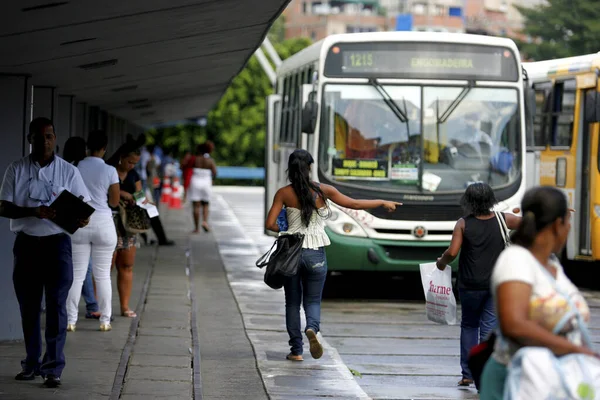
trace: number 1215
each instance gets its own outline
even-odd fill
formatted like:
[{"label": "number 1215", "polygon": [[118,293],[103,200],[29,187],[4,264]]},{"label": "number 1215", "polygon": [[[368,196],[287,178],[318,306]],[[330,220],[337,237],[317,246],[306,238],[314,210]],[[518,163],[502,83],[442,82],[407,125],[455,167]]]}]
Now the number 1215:
[{"label": "number 1215", "polygon": [[350,59],[352,67],[368,66],[372,66],[373,64],[373,57],[371,53],[354,53],[350,55]]}]

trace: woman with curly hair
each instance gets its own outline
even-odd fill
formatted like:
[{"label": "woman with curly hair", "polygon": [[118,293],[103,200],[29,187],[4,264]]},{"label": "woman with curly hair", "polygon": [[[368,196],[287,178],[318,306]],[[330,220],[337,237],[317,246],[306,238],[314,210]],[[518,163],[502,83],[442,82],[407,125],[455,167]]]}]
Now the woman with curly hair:
[{"label": "woman with curly hair", "polygon": [[[437,267],[442,270],[457,257],[460,251],[458,278],[458,287],[462,311],[460,340],[461,348],[460,361],[462,372],[462,379],[458,382],[458,386],[470,386],[473,382],[473,377],[468,367],[468,355],[470,350],[488,337],[496,326],[496,316],[493,299],[490,290],[490,281],[493,268],[500,254],[505,249],[505,244],[499,223],[492,209],[497,203],[493,190],[487,183],[475,183],[468,186],[461,200],[466,215],[458,220],[454,228],[451,242],[449,247],[437,261]],[[516,229],[519,225],[521,218],[512,214],[499,213],[509,229]]]}]

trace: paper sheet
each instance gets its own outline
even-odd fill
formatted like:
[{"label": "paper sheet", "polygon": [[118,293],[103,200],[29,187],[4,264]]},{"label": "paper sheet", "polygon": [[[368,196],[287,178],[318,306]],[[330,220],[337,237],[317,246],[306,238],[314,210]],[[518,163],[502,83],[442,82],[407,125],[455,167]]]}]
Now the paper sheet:
[{"label": "paper sheet", "polygon": [[136,200],[136,205],[146,210],[150,218],[153,218],[158,216],[159,214],[158,210],[156,206],[152,204],[147,202],[145,204],[146,198],[144,197]]}]

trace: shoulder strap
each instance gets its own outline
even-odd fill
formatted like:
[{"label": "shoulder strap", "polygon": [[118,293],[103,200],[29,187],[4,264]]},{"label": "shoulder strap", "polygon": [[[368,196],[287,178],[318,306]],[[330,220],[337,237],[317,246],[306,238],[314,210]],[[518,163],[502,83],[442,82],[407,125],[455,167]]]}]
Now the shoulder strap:
[{"label": "shoulder strap", "polygon": [[256,267],[261,268],[265,267],[268,263],[269,259],[273,252],[273,250],[277,244],[278,240],[275,240],[271,248],[262,256],[255,262]]},{"label": "shoulder strap", "polygon": [[505,244],[505,247],[508,247],[510,244],[510,240],[509,236],[508,229],[505,222],[503,217],[499,215],[499,213],[498,212],[494,212],[496,218],[498,223],[503,240]]},{"label": "shoulder strap", "polygon": [[[510,240],[509,236],[510,232],[510,231],[507,226],[506,221],[506,217],[504,213],[497,213],[499,214],[498,216],[501,224],[507,237],[507,240]],[[499,215],[502,214],[504,215]]]},{"label": "shoulder strap", "polygon": [[[319,193],[315,191],[314,190],[313,196],[313,200],[316,201],[319,195]],[[316,187],[319,188],[320,188],[320,183],[316,182],[313,182]]]}]

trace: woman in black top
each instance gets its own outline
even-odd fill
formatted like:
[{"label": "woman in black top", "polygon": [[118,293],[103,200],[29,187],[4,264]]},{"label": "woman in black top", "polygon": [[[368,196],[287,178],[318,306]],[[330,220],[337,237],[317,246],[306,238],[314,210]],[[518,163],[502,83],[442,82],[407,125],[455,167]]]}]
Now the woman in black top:
[{"label": "woman in black top", "polygon": [[[127,232],[124,228],[118,213],[114,213],[114,219],[117,231],[117,244],[113,263],[116,267],[118,272],[117,277],[117,286],[120,298],[121,312],[122,316],[133,318],[137,316],[135,312],[129,308],[129,300],[131,295],[133,276],[133,268],[135,260],[137,245],[137,235]],[[139,175],[134,168],[136,164],[140,161],[141,153],[141,148],[146,139],[142,136],[136,140],[129,134],[127,140],[107,162],[110,165],[114,166],[117,170],[120,182],[120,194],[121,200],[127,205],[135,205],[135,200],[133,194],[142,190],[142,183]]]},{"label": "woman in black top", "polygon": [[[496,318],[490,286],[491,273],[498,257],[505,247],[504,241],[499,223],[492,209],[497,202],[493,190],[487,183],[475,183],[468,186],[461,200],[461,204],[465,210],[466,216],[458,220],[455,226],[450,246],[437,261],[437,267],[442,270],[455,259],[460,250],[458,281],[458,287],[462,311],[460,340],[461,344],[461,355],[460,360],[463,378],[459,381],[458,386],[468,386],[473,383],[473,378],[468,367],[468,353],[475,346],[487,338],[496,325]],[[510,214],[500,213],[509,229],[516,229],[520,223],[520,217]]]}]

